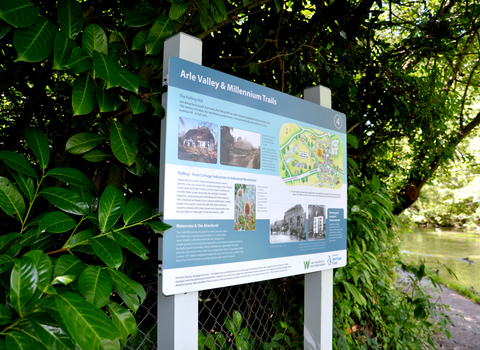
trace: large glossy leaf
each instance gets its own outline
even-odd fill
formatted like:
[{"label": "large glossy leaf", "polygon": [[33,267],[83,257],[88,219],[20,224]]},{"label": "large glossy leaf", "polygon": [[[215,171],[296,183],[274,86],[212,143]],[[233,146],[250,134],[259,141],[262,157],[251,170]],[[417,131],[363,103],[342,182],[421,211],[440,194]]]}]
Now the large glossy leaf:
[{"label": "large glossy leaf", "polygon": [[64,276],[69,275],[73,275],[77,280],[85,268],[85,264],[75,256],[69,254],[65,254],[60,256],[55,265],[54,270],[54,277]]},{"label": "large glossy leaf", "polygon": [[126,292],[122,289],[114,282],[113,287],[115,291],[121,298],[129,309],[136,313],[138,309],[140,304],[138,296],[134,293],[131,294]]},{"label": "large glossy leaf", "polygon": [[135,35],[132,45],[132,49],[134,50],[138,50],[145,51],[145,42],[147,41],[149,33],[149,31],[145,29],[143,29]]},{"label": "large glossy leaf", "polygon": [[39,16],[34,23],[34,24],[26,28],[20,28],[15,30],[14,37],[14,46],[18,54],[18,56],[15,61],[37,62],[42,61],[48,57],[52,53],[57,29],[53,23],[45,17]]},{"label": "large glossy leaf", "polygon": [[46,176],[51,176],[58,179],[63,181],[71,185],[96,190],[95,186],[89,178],[80,171],[76,169],[72,168],[67,168],[59,167],[51,170],[47,172]]},{"label": "large glossy leaf", "polygon": [[80,133],[73,136],[67,141],[66,146],[67,151],[73,154],[82,154],[89,151],[107,139],[103,136],[98,134],[91,133],[85,132],[87,133]]},{"label": "large glossy leaf", "polygon": [[124,130],[125,126],[124,124],[113,121],[111,129],[111,135],[110,140],[113,153],[118,160],[127,165],[130,166],[134,163],[136,155],[138,150],[137,143],[128,138],[128,133]]},{"label": "large glossy leaf", "polygon": [[131,312],[123,307],[114,302],[110,301],[106,305],[111,317],[114,324],[119,330],[122,335],[122,340],[123,344],[126,345],[127,338],[131,334],[134,339],[137,333],[137,324],[135,318]]},{"label": "large glossy leaf", "polygon": [[77,45],[74,40],[69,38],[63,31],[58,31],[55,38],[54,47],[54,61],[53,70],[65,70],[65,65],[69,62],[73,49],[77,47]]},{"label": "large glossy leaf", "polygon": [[25,175],[30,176],[36,178],[37,176],[35,172],[32,168],[29,162],[22,156],[15,152],[7,150],[2,150],[4,151],[0,151],[0,159],[7,165],[13,169]]},{"label": "large glossy leaf", "polygon": [[122,191],[118,189],[113,185],[109,185],[105,190],[100,199],[99,206],[99,222],[101,233],[106,232],[110,230],[115,224],[118,220],[122,214],[123,210],[125,206],[125,197]]},{"label": "large glossy leaf", "polygon": [[119,73],[118,68],[114,61],[107,55],[93,50],[93,65],[96,73],[101,78],[107,82],[107,88],[114,87],[120,85],[121,79]]},{"label": "large glossy leaf", "polygon": [[119,73],[121,77],[121,82],[120,84],[123,88],[133,92],[138,93],[139,83],[138,77],[123,67],[119,69]]},{"label": "large glossy leaf", "polygon": [[147,255],[149,252],[147,248],[135,237],[131,236],[128,232],[124,230],[125,231],[114,232],[112,233],[115,240],[121,245],[140,257],[144,260],[148,259]]},{"label": "large glossy leaf", "polygon": [[4,325],[10,323],[12,318],[12,315],[10,310],[5,306],[1,304],[0,305],[0,325]]},{"label": "large glossy leaf", "polygon": [[72,236],[69,240],[65,243],[64,248],[72,247],[72,246],[88,242],[89,239],[93,238],[96,234],[95,230],[93,229],[89,229],[87,230],[81,231]]},{"label": "large glossy leaf", "polygon": [[46,288],[50,283],[52,279],[53,271],[52,262],[48,255],[42,251],[38,250],[32,250],[23,255],[30,257],[33,261],[35,265],[37,272],[37,286],[42,290],[46,289]]},{"label": "large glossy leaf", "polygon": [[16,218],[21,221],[25,213],[25,204],[20,192],[13,182],[7,178],[0,176],[0,208],[8,215]]},{"label": "large glossy leaf", "polygon": [[111,155],[101,150],[93,150],[91,151],[86,153],[83,157],[85,159],[90,162],[99,162],[107,159],[112,157]]},{"label": "large glossy leaf", "polygon": [[17,259],[11,274],[10,279],[11,290],[10,294],[11,302],[16,311],[23,317],[23,310],[25,306],[35,293],[36,289],[36,284],[38,279],[37,272],[33,259],[27,256],[23,256],[22,259]]},{"label": "large glossy leaf", "polygon": [[96,239],[91,240],[91,244],[93,249],[99,258],[108,266],[114,268],[118,268],[122,264],[123,258],[121,249],[117,243],[113,240],[109,238],[105,237],[101,237]]},{"label": "large glossy leaf", "polygon": [[86,203],[91,207],[91,211],[96,211],[97,208],[92,206],[94,203],[94,197],[91,190],[89,188],[74,186],[76,185],[70,185],[71,189],[81,197],[85,203]]},{"label": "large glossy leaf", "polygon": [[12,176],[13,176],[17,184],[20,188],[29,201],[32,201],[34,197],[35,193],[35,188],[33,180],[31,177],[23,175],[23,174],[16,172],[12,172]]},{"label": "large glossy leaf", "polygon": [[7,333],[5,339],[6,346],[7,350],[40,350],[44,350],[44,348],[42,349],[42,345],[28,334],[22,331],[15,330]]},{"label": "large glossy leaf", "polygon": [[75,74],[79,74],[90,68],[92,66],[93,60],[82,48],[77,47],[72,50],[71,57],[65,65],[71,72]]},{"label": "large glossy leaf", "polygon": [[142,198],[135,197],[128,201],[123,214],[123,220],[126,225],[140,221],[150,216],[152,211],[152,207],[148,201]]},{"label": "large glossy leaf", "polygon": [[4,20],[8,23],[13,26],[22,28],[27,27],[33,24],[38,17],[39,9],[32,3],[28,0],[2,0],[0,3],[0,18]]},{"label": "large glossy leaf", "polygon": [[22,236],[23,235],[17,232],[13,232],[11,233],[0,236],[0,254],[5,254],[10,247],[16,243]]},{"label": "large glossy leaf", "polygon": [[90,265],[82,273],[79,280],[78,288],[86,300],[93,305],[98,308],[104,307],[109,300],[112,289],[112,279],[108,272],[96,266]]},{"label": "large glossy leaf", "polygon": [[117,270],[113,269],[108,269],[108,271],[112,277],[116,285],[127,293],[130,294],[134,294],[139,296],[142,302],[143,302],[146,297],[145,291],[142,285],[135,281],[134,281],[121,272]]},{"label": "large glossy leaf", "polygon": [[136,9],[129,12],[125,15],[125,19],[124,24],[126,26],[136,27],[140,27],[148,24],[153,22],[155,20],[156,16],[154,12],[150,10],[144,9]]},{"label": "large glossy leaf", "polygon": [[57,233],[61,233],[66,232],[72,229],[76,226],[76,221],[67,214],[63,212],[55,211],[48,214],[44,217],[40,223],[38,230],[39,234],[44,231],[48,232]]},{"label": "large glossy leaf", "polygon": [[45,169],[48,165],[50,157],[50,153],[49,142],[47,135],[43,132],[33,127],[28,127],[25,132],[25,138],[29,147],[31,148],[37,158],[42,169]]},{"label": "large glossy leaf", "polygon": [[171,6],[169,11],[169,15],[170,19],[174,20],[174,21],[180,18],[188,9],[189,5],[189,1],[185,1],[174,1]]},{"label": "large glossy leaf", "polygon": [[146,42],[146,53],[152,55],[156,55],[160,52],[163,47],[164,41],[166,39],[172,35],[175,29],[175,25],[173,21],[166,15],[160,15],[156,20],[154,24],[150,30],[148,38]]},{"label": "large glossy leaf", "polygon": [[91,56],[93,56],[93,51],[102,52],[100,53],[108,54],[108,43],[106,35],[102,27],[98,25],[92,23],[87,26],[82,35],[82,48]]},{"label": "large glossy leaf", "polygon": [[114,110],[114,104],[113,99],[110,95],[109,92],[103,89],[99,86],[97,86],[96,89],[96,93],[97,101],[99,106],[100,112],[109,112]]},{"label": "large glossy leaf", "polygon": [[85,215],[89,213],[89,205],[77,194],[74,191],[63,188],[57,187],[47,187],[38,194],[45,198],[51,203],[60,209],[68,213],[76,215]]},{"label": "large glossy leaf", "polygon": [[156,233],[164,234],[162,233],[167,230],[173,226],[164,223],[158,220],[153,220],[147,223],[150,228]]},{"label": "large glossy leaf", "polygon": [[79,3],[75,0],[60,0],[58,6],[58,20],[61,28],[68,36],[70,38],[74,39],[82,29],[84,22],[84,14],[82,9]]},{"label": "large glossy leaf", "polygon": [[129,101],[132,109],[133,115],[142,113],[146,111],[148,107],[148,104],[144,101],[132,94],[130,94]]},{"label": "large glossy leaf", "polygon": [[84,115],[90,113],[96,105],[96,93],[95,95],[96,86],[94,80],[90,74],[86,75],[87,76],[77,78],[74,83],[73,88],[72,99],[72,103],[74,111],[74,115]]},{"label": "large glossy leaf", "polygon": [[55,296],[57,308],[69,332],[79,347],[83,350],[99,349],[101,342],[105,339],[113,341],[121,337],[116,327],[103,311],[95,307],[76,294],[70,292],[66,292]]},{"label": "large glossy leaf", "polygon": [[42,343],[47,349],[64,350],[74,350],[75,347],[71,340],[61,328],[45,324],[38,323],[32,320],[32,325],[35,332]]}]

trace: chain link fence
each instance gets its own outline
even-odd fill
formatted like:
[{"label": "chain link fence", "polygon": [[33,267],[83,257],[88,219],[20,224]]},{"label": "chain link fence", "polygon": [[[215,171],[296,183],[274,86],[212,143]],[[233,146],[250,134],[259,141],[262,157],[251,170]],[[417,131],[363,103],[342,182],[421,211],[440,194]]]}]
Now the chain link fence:
[{"label": "chain link fence", "polygon": [[[209,290],[200,291],[198,309],[199,349],[215,349],[236,350],[240,348],[256,349],[263,343],[271,341],[275,334],[283,330],[286,323],[296,320],[298,329],[303,323],[303,308],[302,310],[304,290],[303,284],[304,275],[293,277],[265,281]],[[138,332],[135,338],[130,337],[124,350],[147,350],[157,349],[157,282],[144,286],[147,296],[144,303],[140,307],[136,315],[138,327]],[[303,328],[298,331],[303,332]]]}]

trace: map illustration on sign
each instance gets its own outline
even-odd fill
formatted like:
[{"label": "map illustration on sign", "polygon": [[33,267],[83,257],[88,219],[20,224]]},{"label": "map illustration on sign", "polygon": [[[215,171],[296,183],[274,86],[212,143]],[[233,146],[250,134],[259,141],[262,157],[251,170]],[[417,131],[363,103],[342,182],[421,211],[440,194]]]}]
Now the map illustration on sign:
[{"label": "map illustration on sign", "polygon": [[284,123],[281,128],[279,138],[279,170],[283,182],[289,186],[297,186],[301,185],[319,188],[341,189],[345,176],[343,166],[343,146],[339,135],[331,132],[326,132],[307,127],[303,127],[294,123]]}]

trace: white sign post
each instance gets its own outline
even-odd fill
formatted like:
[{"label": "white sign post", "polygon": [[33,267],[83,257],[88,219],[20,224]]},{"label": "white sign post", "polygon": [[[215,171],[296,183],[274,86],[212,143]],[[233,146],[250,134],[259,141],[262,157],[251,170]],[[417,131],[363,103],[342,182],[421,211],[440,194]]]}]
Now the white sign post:
[{"label": "white sign post", "polygon": [[[332,334],[333,330],[332,326],[333,314],[333,269],[313,273],[305,274],[304,309],[304,350],[332,350]],[[331,90],[322,86],[316,86],[304,90],[304,99],[331,109]]]},{"label": "white sign post", "polygon": [[166,222],[173,226],[159,241],[159,266],[162,277],[159,281],[158,324],[159,349],[194,350],[198,348],[198,290],[202,290],[283,277],[305,273],[305,350],[332,350],[333,267],[346,266],[346,116],[331,109],[331,91],[323,86],[304,90],[305,101],[253,83],[201,66],[202,43],[199,39],[180,33],[165,41],[163,79],[169,90],[161,96],[167,115],[162,121],[160,188],[160,208]]},{"label": "white sign post", "polygon": [[[198,349],[198,292],[191,292],[166,296],[162,293],[163,287],[162,280],[161,276],[158,280],[158,303],[157,307],[158,337],[157,348],[160,350],[194,350]],[[163,85],[168,81],[168,64],[171,57],[178,57],[192,62],[197,64],[201,64],[202,56],[202,43],[200,39],[181,33],[179,33],[165,40],[164,54]],[[159,263],[163,264],[163,238],[160,236],[158,247]],[[166,139],[166,118],[162,119],[161,142],[164,143]],[[160,171],[160,189],[161,197],[164,192],[164,172]],[[162,104],[167,111],[167,105],[168,93],[162,94]],[[159,201],[160,204],[159,211],[164,212],[163,206],[164,202],[162,196]],[[165,152],[161,153],[161,164],[165,164]],[[165,149],[165,145],[163,144],[162,149]]]}]

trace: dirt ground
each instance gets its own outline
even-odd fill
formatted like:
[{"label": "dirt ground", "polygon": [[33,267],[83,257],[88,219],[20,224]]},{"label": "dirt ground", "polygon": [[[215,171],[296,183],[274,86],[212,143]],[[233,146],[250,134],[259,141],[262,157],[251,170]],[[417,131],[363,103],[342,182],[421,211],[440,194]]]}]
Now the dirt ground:
[{"label": "dirt ground", "polygon": [[[423,279],[422,282],[426,287],[432,297],[432,302],[437,302],[449,306],[449,311],[446,312],[450,317],[455,326],[448,325],[447,328],[451,336],[449,340],[444,333],[435,335],[434,340],[437,345],[437,349],[446,350],[461,350],[465,349],[474,350],[480,350],[480,305],[454,291],[442,285],[442,291],[438,290],[431,290],[429,279]],[[406,272],[402,272],[399,282],[405,285],[410,283]]]},{"label": "dirt ground", "polygon": [[451,339],[447,339],[444,333],[442,335],[438,335],[435,339],[438,345],[438,349],[458,350],[463,349],[480,349],[480,305],[461,295],[454,291],[443,286],[443,293],[434,295],[435,300],[439,298],[439,302],[450,306],[450,311],[448,313],[455,326],[446,326],[451,335]]}]

